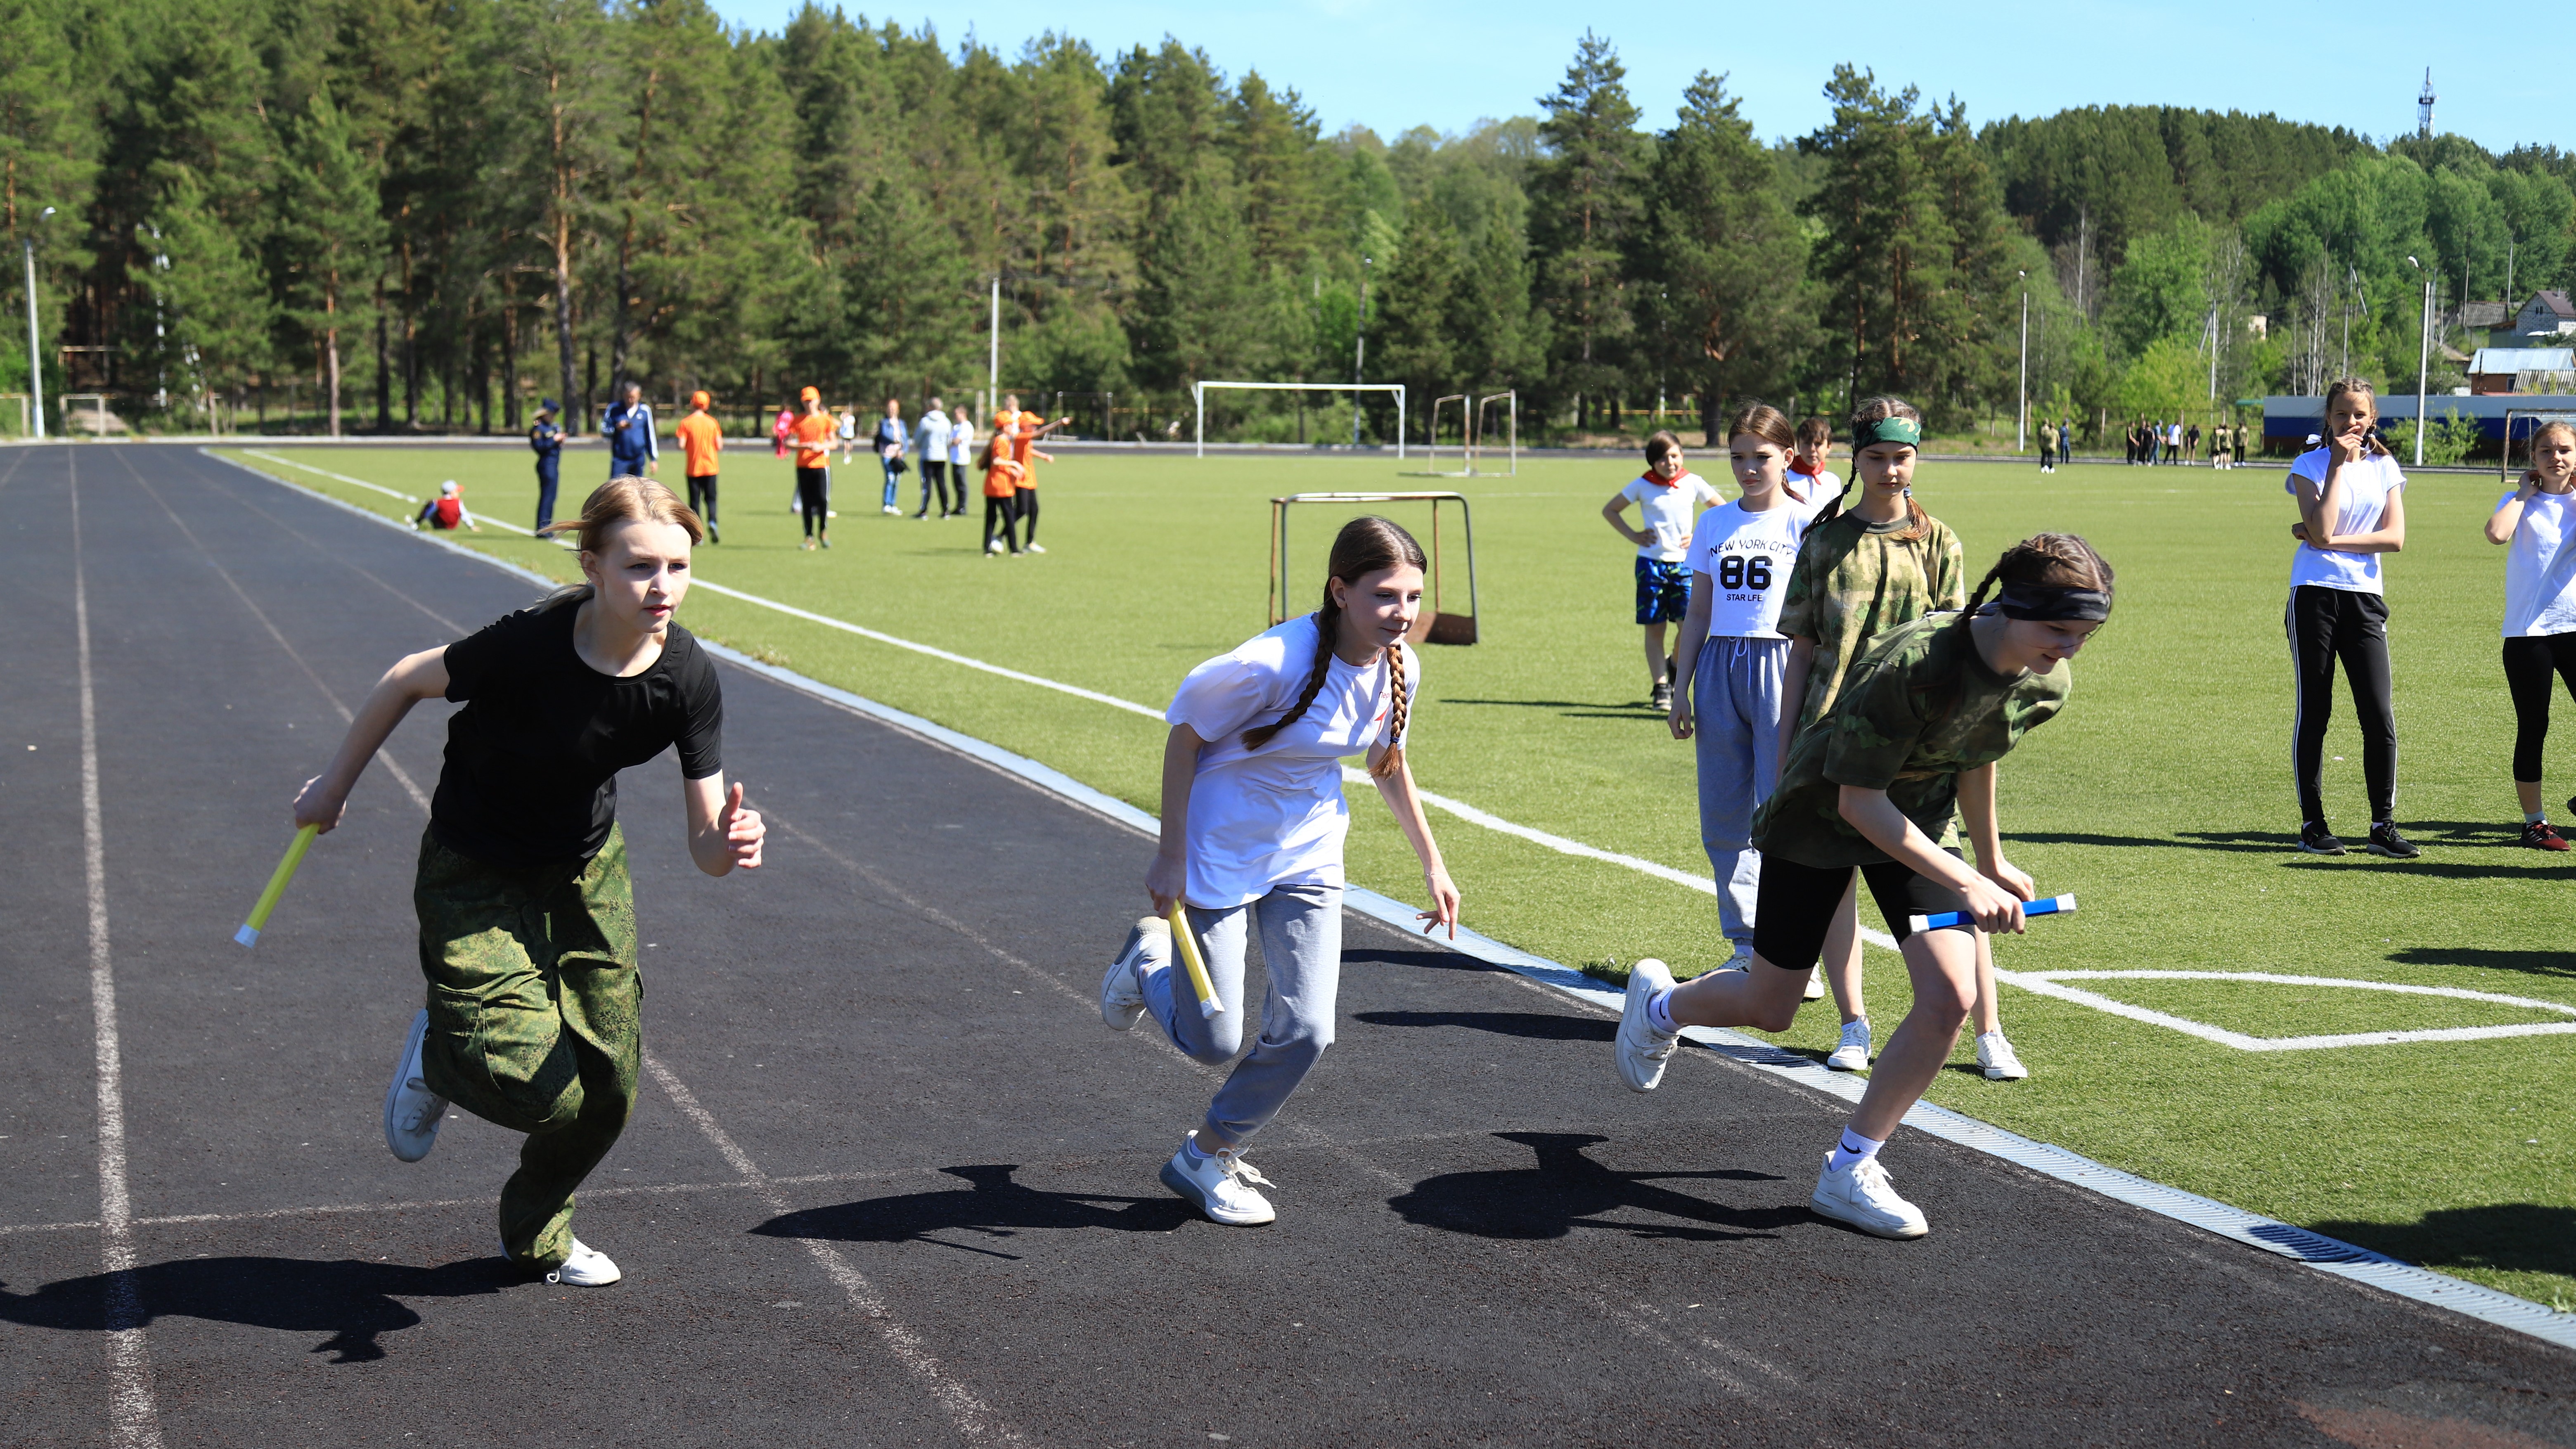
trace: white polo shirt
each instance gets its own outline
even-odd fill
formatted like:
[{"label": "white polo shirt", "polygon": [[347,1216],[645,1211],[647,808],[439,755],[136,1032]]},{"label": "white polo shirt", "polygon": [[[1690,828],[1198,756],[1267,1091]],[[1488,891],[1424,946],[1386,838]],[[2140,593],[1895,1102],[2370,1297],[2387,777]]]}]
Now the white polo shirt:
[{"label": "white polo shirt", "polygon": [[1640,504],[1645,531],[1653,535],[1653,541],[1638,548],[1638,557],[1666,563],[1684,562],[1688,555],[1695,513],[1701,504],[1719,504],[1722,496],[1698,474],[1687,471],[1669,487],[1653,477],[1641,476],[1622,489],[1620,497]]}]

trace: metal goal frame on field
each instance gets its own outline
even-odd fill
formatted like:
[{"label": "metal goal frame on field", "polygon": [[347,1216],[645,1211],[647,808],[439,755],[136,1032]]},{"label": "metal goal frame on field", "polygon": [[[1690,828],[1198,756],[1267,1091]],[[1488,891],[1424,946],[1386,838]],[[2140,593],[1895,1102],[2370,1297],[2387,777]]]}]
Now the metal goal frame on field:
[{"label": "metal goal frame on field", "polygon": [[1358,384],[1211,380],[1192,382],[1191,389],[1196,417],[1195,434],[1195,456],[1204,457],[1205,390],[1216,389],[1263,391],[1364,392],[1388,392],[1394,395],[1398,415],[1396,433],[1398,460],[1403,461],[1405,453],[1406,387],[1401,384]]},{"label": "metal goal frame on field", "polygon": [[[1443,395],[1432,404],[1424,471],[1404,474],[1417,477],[1517,477],[1517,394],[1516,389],[1478,397],[1472,394]],[[1445,471],[1437,468],[1437,434],[1442,404],[1458,401],[1462,406],[1461,470]],[[1505,403],[1509,461],[1506,470],[1500,474],[1481,471],[1479,465],[1490,434],[1490,410],[1496,402]]]},{"label": "metal goal frame on field", "polygon": [[[1395,502],[1429,502],[1432,509],[1428,600],[1406,640],[1414,644],[1472,645],[1478,642],[1476,579],[1471,510],[1463,494],[1447,491],[1414,492],[1349,492],[1311,493],[1271,497],[1270,574],[1267,613],[1273,627],[1288,619],[1290,581],[1287,518],[1291,504],[1365,504]],[[1444,503],[1455,503],[1460,513],[1466,556],[1469,603],[1465,614],[1451,614],[1440,609],[1443,560],[1440,509]]]},{"label": "metal goal frame on field", "polygon": [[2508,409],[2504,415],[2503,437],[2500,452],[2500,481],[2509,485],[2513,482],[2512,447],[2516,437],[2516,424],[2518,419],[2529,425],[2522,435],[2526,440],[2535,434],[2540,426],[2547,423],[2560,422],[2576,425],[2576,409]]}]

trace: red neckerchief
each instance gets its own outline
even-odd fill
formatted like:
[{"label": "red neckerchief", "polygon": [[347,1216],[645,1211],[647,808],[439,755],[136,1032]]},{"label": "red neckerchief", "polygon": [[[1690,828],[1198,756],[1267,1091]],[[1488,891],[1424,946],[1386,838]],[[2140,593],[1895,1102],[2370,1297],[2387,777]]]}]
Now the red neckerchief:
[{"label": "red neckerchief", "polygon": [[1668,482],[1650,470],[1641,475],[1641,481],[1647,481],[1666,488],[1678,487],[1683,478],[1691,476],[1686,469]]}]

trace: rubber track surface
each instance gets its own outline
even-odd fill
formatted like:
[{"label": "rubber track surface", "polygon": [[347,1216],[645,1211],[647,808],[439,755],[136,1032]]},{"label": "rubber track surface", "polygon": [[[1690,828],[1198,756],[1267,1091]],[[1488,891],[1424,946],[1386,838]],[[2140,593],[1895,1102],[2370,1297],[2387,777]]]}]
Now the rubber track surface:
[{"label": "rubber track surface", "polygon": [[[2304,1270],[1909,1132],[1888,1159],[1935,1235],[1889,1244],[1816,1220],[1804,1205],[1839,1107],[1696,1050],[1648,1097],[1618,1084],[1606,1019],[1537,986],[1351,916],[1339,1042],[1254,1158],[1279,1184],[1280,1224],[1237,1231],[1195,1220],[1154,1178],[1213,1083],[1153,1036],[1105,1033],[1092,1002],[1101,966],[1140,907],[1145,841],[986,766],[731,668],[726,763],[774,823],[766,868],[709,881],[686,862],[672,762],[631,771],[621,794],[646,942],[648,1082],[636,1122],[582,1199],[580,1233],[624,1265],[624,1284],[585,1292],[523,1280],[493,1257],[493,1195],[513,1160],[510,1134],[460,1118],[421,1165],[393,1161],[377,1126],[386,1073],[421,994],[407,889],[424,813],[379,764],[311,858],[255,953],[228,939],[288,835],[286,804],[385,665],[530,601],[527,584],[183,449],[90,445],[0,452],[0,791],[0,1440],[95,1445],[109,1436],[96,1081],[82,869],[74,557],[86,568],[140,1299],[158,1428],[169,1445],[1372,1444],[2519,1444],[2576,1442],[2576,1355]],[[425,791],[435,780],[445,706],[421,708],[387,750]]]}]

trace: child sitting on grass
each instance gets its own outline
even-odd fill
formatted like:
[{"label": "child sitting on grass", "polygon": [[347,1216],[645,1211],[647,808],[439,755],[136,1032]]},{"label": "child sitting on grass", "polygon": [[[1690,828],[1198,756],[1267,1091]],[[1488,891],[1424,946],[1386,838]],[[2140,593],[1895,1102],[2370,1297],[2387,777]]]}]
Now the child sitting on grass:
[{"label": "child sitting on grass", "polygon": [[424,505],[413,521],[414,530],[426,527],[437,530],[452,530],[460,527],[479,532],[479,528],[462,503],[460,485],[453,479],[442,482],[440,496]]}]

